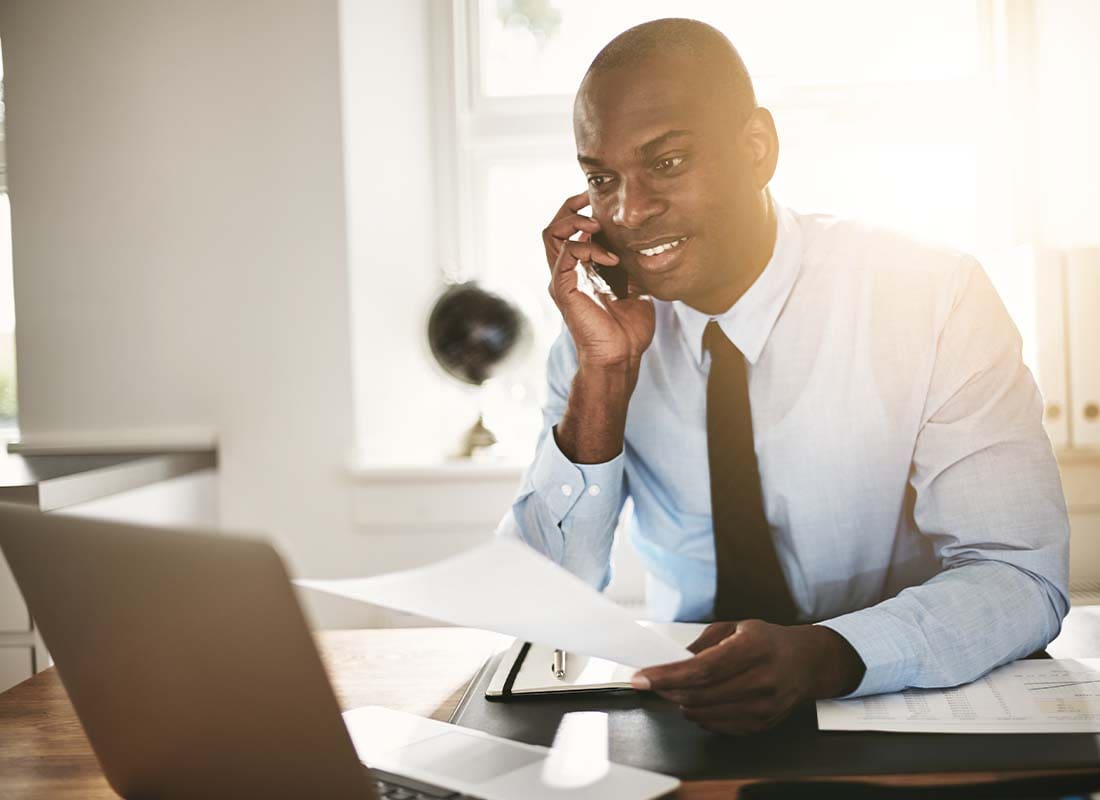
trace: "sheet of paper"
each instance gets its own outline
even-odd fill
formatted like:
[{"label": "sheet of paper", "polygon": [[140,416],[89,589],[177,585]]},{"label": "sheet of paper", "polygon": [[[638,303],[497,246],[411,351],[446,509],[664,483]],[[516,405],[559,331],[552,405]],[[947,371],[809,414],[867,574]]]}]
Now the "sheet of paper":
[{"label": "sheet of paper", "polygon": [[598,657],[639,668],[691,658],[691,652],[667,636],[637,624],[629,612],[520,541],[495,537],[491,542],[433,564],[416,569],[367,578],[328,580],[296,580],[297,585],[450,623],[504,633],[553,648],[562,648],[573,653]]},{"label": "sheet of paper", "polygon": [[1004,665],[973,683],[945,690],[921,689],[848,700],[826,700],[817,702],[818,725],[821,730],[864,730],[904,732],[1004,733],[1071,732],[1100,733],[1100,658],[1095,659],[1023,660]]}]

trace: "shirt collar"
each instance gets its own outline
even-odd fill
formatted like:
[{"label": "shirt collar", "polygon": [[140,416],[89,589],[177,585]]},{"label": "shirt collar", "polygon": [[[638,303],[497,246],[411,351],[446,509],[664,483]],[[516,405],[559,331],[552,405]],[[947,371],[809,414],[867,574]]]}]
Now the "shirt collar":
[{"label": "shirt collar", "polygon": [[801,262],[801,234],[798,221],[792,213],[775,202],[776,240],[771,259],[754,282],[734,304],[731,308],[719,315],[709,315],[697,310],[678,300],[672,303],[686,342],[698,365],[703,365],[705,355],[702,344],[704,331],[710,319],[715,319],[725,334],[750,363],[756,363],[797,279]]}]

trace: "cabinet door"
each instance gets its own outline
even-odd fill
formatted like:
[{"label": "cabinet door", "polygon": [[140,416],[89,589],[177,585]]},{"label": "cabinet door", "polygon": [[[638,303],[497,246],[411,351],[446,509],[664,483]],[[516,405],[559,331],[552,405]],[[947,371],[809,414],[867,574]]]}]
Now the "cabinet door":
[{"label": "cabinet door", "polygon": [[23,632],[30,630],[30,621],[27,608],[18,589],[13,576],[4,557],[0,553],[0,633]]},{"label": "cabinet door", "polygon": [[1075,447],[1100,448],[1100,315],[1096,312],[1100,300],[1100,249],[1076,249],[1067,253],[1067,279],[1070,379],[1072,442]]},{"label": "cabinet door", "polygon": [[1044,400],[1044,425],[1054,447],[1059,450],[1070,446],[1069,417],[1073,410],[1070,405],[1068,379],[1066,371],[1066,268],[1063,251],[1047,250],[1041,253],[1037,262],[1035,287],[1036,295],[1036,318],[1038,354],[1037,377]]},{"label": "cabinet door", "polygon": [[30,677],[32,672],[31,648],[22,646],[0,646],[0,691],[3,691]]}]

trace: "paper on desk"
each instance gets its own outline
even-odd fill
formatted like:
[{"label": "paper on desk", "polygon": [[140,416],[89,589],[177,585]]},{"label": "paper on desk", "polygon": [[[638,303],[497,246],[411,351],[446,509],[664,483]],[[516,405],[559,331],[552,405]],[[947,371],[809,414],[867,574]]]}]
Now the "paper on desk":
[{"label": "paper on desk", "polygon": [[865,730],[903,732],[1007,733],[1100,733],[1100,659],[1037,659],[1012,662],[997,669],[973,683],[949,689],[913,689],[898,693],[845,700],[826,700],[817,702],[818,725],[821,730]]},{"label": "paper on desk", "polygon": [[659,632],[638,625],[627,611],[521,541],[495,537],[491,542],[424,567],[374,577],[330,580],[296,580],[296,585],[457,624],[511,635],[548,647],[609,660],[637,668],[682,660],[693,655],[685,648]]}]

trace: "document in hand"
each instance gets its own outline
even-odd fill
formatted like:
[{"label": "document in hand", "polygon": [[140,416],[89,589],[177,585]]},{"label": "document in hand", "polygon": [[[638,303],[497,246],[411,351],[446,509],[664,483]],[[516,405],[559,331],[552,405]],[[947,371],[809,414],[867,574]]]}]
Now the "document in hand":
[{"label": "document in hand", "polygon": [[981,733],[1100,733],[1100,659],[1058,660],[1037,659],[1012,662],[969,684],[947,689],[912,689],[897,693],[845,700],[824,700],[817,703],[818,724],[821,730],[861,730],[907,732]]},{"label": "document in hand", "polygon": [[687,659],[692,655],[687,649],[659,631],[640,626],[626,610],[522,542],[497,537],[489,543],[424,567],[367,578],[295,581],[296,585],[448,622],[508,634],[533,643],[600,658],[637,668]]}]

